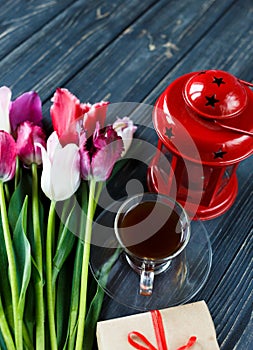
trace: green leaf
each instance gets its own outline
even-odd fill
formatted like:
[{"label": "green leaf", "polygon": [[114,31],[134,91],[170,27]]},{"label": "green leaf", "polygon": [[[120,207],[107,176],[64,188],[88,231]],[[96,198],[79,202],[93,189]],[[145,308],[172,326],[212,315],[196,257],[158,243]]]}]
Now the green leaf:
[{"label": "green leaf", "polygon": [[56,326],[57,332],[57,341],[59,349],[63,349],[64,343],[66,339],[66,335],[68,330],[68,319],[70,304],[70,300],[72,281],[71,279],[73,270],[73,265],[69,258],[65,263],[61,269],[58,278],[57,282],[56,301],[56,318],[57,322]]},{"label": "green leaf", "polygon": [[20,313],[23,313],[25,302],[25,297],[27,288],[30,280],[31,274],[31,251],[30,244],[26,236],[27,222],[27,215],[28,197],[26,197],[24,201],[23,206],[17,221],[14,232],[13,238],[13,242],[15,254],[16,259],[17,273],[19,288],[19,299],[18,308]]},{"label": "green leaf", "polygon": [[[11,230],[14,231],[17,222],[26,196],[32,199],[32,179],[30,171],[23,171],[22,176],[16,188],[11,197],[8,210],[8,217]],[[27,217],[28,215],[27,224],[27,230],[26,234],[31,246],[32,254],[35,255],[33,232],[33,228],[32,211],[29,202],[28,205]],[[39,200],[40,221],[41,229],[41,233],[45,232],[44,213],[44,209],[43,205]],[[44,241],[42,238],[42,244]],[[43,248],[44,250],[44,245]]]},{"label": "green leaf", "polygon": [[73,206],[68,216],[64,226],[62,232],[60,232],[60,236],[58,242],[55,255],[53,259],[53,263],[52,282],[53,286],[55,284],[58,274],[67,258],[71,252],[73,248],[74,244],[76,240],[76,236],[67,228],[70,227],[72,228],[77,225],[75,225],[77,221],[75,217],[75,215],[73,215],[75,206]]},{"label": "green leaf", "polygon": [[17,187],[13,193],[10,200],[8,211],[9,224],[11,228],[12,232],[14,230],[22,209],[24,201],[27,195],[31,195],[32,184],[32,180],[30,174],[28,173],[24,173]]},{"label": "green leaf", "polygon": [[74,266],[72,284],[71,301],[69,317],[68,331],[66,339],[64,350],[66,347],[68,341],[69,345],[68,349],[74,349],[76,334],[79,303],[80,287],[80,279],[82,268],[83,242],[79,239],[77,243],[76,253]]},{"label": "green leaf", "polygon": [[[79,307],[80,289],[80,283],[82,267],[83,245],[81,238],[80,237],[77,241],[75,256],[75,260],[73,273],[72,284],[71,301],[69,317],[68,330],[66,337],[66,341],[63,349],[75,349],[75,343],[77,327],[78,311]],[[86,218],[88,203],[88,196],[89,192],[88,189],[88,184],[86,181],[82,181],[81,185],[76,193],[76,197],[79,204],[82,208],[83,212],[79,221],[80,225],[79,232],[84,232],[86,223]]]},{"label": "green leaf", "polygon": [[6,250],[2,224],[2,220],[0,220],[0,267],[1,265],[0,272],[0,281],[1,279],[0,288],[0,292],[2,296],[3,304],[6,314],[8,321],[11,322],[12,318],[12,303],[11,292],[8,273],[8,262]]},{"label": "green leaf", "polygon": [[96,293],[90,305],[86,318],[84,333],[84,346],[85,350],[92,350],[93,345],[95,336],[96,325],[101,311],[104,296],[104,292],[100,285],[101,284],[105,286],[112,266],[117,259],[121,250],[119,247],[114,253],[108,261],[104,264],[99,272],[99,278]]},{"label": "green leaf", "polygon": [[29,338],[33,343],[33,338],[36,321],[35,318],[35,304],[34,287],[32,283],[29,283],[26,293],[26,296],[24,313],[23,317],[25,326],[26,327]]},{"label": "green leaf", "polygon": [[1,331],[0,334],[0,346],[1,350],[7,350],[6,345],[5,347],[5,343],[2,336]]}]

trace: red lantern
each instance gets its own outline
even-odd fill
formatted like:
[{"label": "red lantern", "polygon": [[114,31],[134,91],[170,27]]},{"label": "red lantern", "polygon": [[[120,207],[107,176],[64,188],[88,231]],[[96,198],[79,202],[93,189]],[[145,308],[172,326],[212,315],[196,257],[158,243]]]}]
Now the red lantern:
[{"label": "red lantern", "polygon": [[199,72],[190,73],[180,77],[170,84],[157,100],[153,113],[153,123],[159,138],[158,140],[157,153],[153,159],[148,170],[148,184],[151,191],[162,193],[175,197],[188,211],[190,215],[203,219],[211,219],[225,212],[234,202],[238,187],[237,183],[236,170],[240,161],[250,156],[253,152],[253,91],[246,85],[251,85],[226,72],[217,70],[208,70]]}]

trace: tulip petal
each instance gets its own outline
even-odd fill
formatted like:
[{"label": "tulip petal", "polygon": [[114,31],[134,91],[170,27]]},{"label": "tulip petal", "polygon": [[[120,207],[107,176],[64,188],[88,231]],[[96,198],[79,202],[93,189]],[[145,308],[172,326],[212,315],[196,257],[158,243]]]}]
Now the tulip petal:
[{"label": "tulip petal", "polygon": [[14,176],[15,175],[16,163],[16,157],[17,153],[16,148],[16,144],[12,136],[8,133],[4,131],[0,131],[0,180],[4,182],[11,180]]},{"label": "tulip petal", "polygon": [[46,196],[50,199],[56,201],[62,201],[72,196],[78,188],[80,184],[80,161],[79,148],[74,144],[69,144],[64,147],[62,147],[58,139],[56,132],[53,132],[48,139],[47,145],[48,147],[47,152],[42,145],[38,145],[41,149],[43,168],[41,176],[41,187]]},{"label": "tulip petal", "polygon": [[42,158],[43,170],[41,176],[41,187],[46,196],[51,200],[53,200],[54,196],[53,188],[51,184],[51,162],[47,153],[45,149],[42,145],[38,144],[37,145],[39,148],[40,146]]},{"label": "tulip petal", "polygon": [[9,133],[10,133],[11,130],[10,129],[9,112],[11,100],[11,95],[12,95],[11,91],[8,87],[4,86],[3,86],[1,87],[0,88],[0,130],[3,130]]},{"label": "tulip petal", "polygon": [[51,181],[54,192],[54,200],[58,201],[64,200],[72,196],[78,188],[80,184],[80,160],[79,151],[78,147],[74,144],[67,144],[64,148],[56,150],[51,170]]},{"label": "tulip petal", "polygon": [[61,149],[62,147],[59,141],[59,139],[55,130],[48,138],[47,143],[47,153],[50,160],[52,162],[54,158],[54,156],[56,149]]},{"label": "tulip petal", "polygon": [[119,159],[123,150],[123,143],[121,139],[115,139],[117,140],[113,141],[108,144],[103,148],[97,151],[93,156],[91,164],[92,172],[92,178],[96,181],[104,181],[108,179],[111,174],[111,173],[116,161]]},{"label": "tulip petal", "polygon": [[41,149],[35,144],[39,143],[45,147],[45,139],[46,137],[43,130],[40,126],[34,124],[28,121],[26,121],[18,126],[17,131],[17,138],[16,142],[18,155],[21,160],[24,164],[28,166],[35,162],[38,165],[40,165],[42,161],[41,156]]},{"label": "tulip petal", "polygon": [[81,177],[86,180],[89,180],[91,176],[91,167],[90,156],[88,151],[82,150],[80,153],[80,161]]},{"label": "tulip petal", "polygon": [[42,156],[43,169],[41,177],[41,188],[48,198],[55,201],[59,201],[67,199],[76,191],[80,184],[80,161],[79,148],[74,144],[69,144],[64,147],[60,145],[56,132],[53,132],[50,136],[47,144],[48,148],[46,152],[45,148],[41,145],[37,145],[41,148]]},{"label": "tulip petal", "polygon": [[10,116],[10,122],[12,131],[15,131],[18,125],[25,121],[29,121],[34,123],[36,125],[41,125],[42,121],[42,109],[41,100],[39,96],[36,92],[32,91],[31,92],[27,92],[23,94],[11,103]]},{"label": "tulip petal", "polygon": [[122,153],[121,157],[122,157],[126,154],[130,147],[132,142],[133,136],[137,128],[137,126],[135,126],[130,118],[126,117],[125,117],[121,119],[119,118],[114,122],[113,127],[116,132],[117,132],[118,136],[122,137],[122,138],[124,145],[124,150]]},{"label": "tulip petal", "polygon": [[85,114],[83,120],[83,127],[87,134],[87,138],[89,138],[93,133],[96,128],[97,121],[101,127],[104,127],[106,116],[107,109],[109,102],[103,101],[91,105],[89,104],[89,109]]},{"label": "tulip petal", "polygon": [[55,131],[56,131],[62,145],[69,143],[78,143],[78,136],[76,128],[76,121],[82,117],[89,109],[88,105],[81,104],[78,98],[66,89],[58,88],[55,93],[52,99],[53,103],[50,110],[52,121],[53,127]]}]

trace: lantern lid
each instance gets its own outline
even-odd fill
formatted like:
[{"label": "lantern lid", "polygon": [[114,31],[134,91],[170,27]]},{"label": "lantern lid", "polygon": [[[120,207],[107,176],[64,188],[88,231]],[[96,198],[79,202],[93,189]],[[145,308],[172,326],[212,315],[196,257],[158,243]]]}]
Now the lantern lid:
[{"label": "lantern lid", "polygon": [[[253,132],[253,91],[241,81],[232,75],[226,72],[218,70],[208,70],[206,71],[194,72],[186,74],[178,78],[169,85],[158,99],[155,105],[153,116],[154,126],[159,137],[163,143],[168,149],[184,158],[198,163],[200,158],[203,164],[218,166],[230,165],[236,163],[249,156],[253,153],[253,137],[249,134]],[[189,147],[189,137],[190,137],[196,147]],[[233,128],[233,130],[225,128]]]},{"label": "lantern lid", "polygon": [[208,71],[204,71],[193,75],[186,83],[183,90],[183,94],[186,104],[194,111],[201,116],[211,119],[225,119],[233,117],[241,113],[247,104],[247,95],[245,87],[232,75],[226,72],[214,70],[210,70]]}]

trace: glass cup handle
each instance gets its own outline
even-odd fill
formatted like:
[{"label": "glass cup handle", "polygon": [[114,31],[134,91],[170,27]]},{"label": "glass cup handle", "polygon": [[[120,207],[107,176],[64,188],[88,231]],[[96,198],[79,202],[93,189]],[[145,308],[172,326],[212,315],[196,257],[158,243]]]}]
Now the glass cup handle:
[{"label": "glass cup handle", "polygon": [[140,295],[149,296],[151,295],[153,290],[154,274],[154,266],[152,265],[146,265],[144,262],[141,267],[140,284],[140,292],[139,290]]}]

